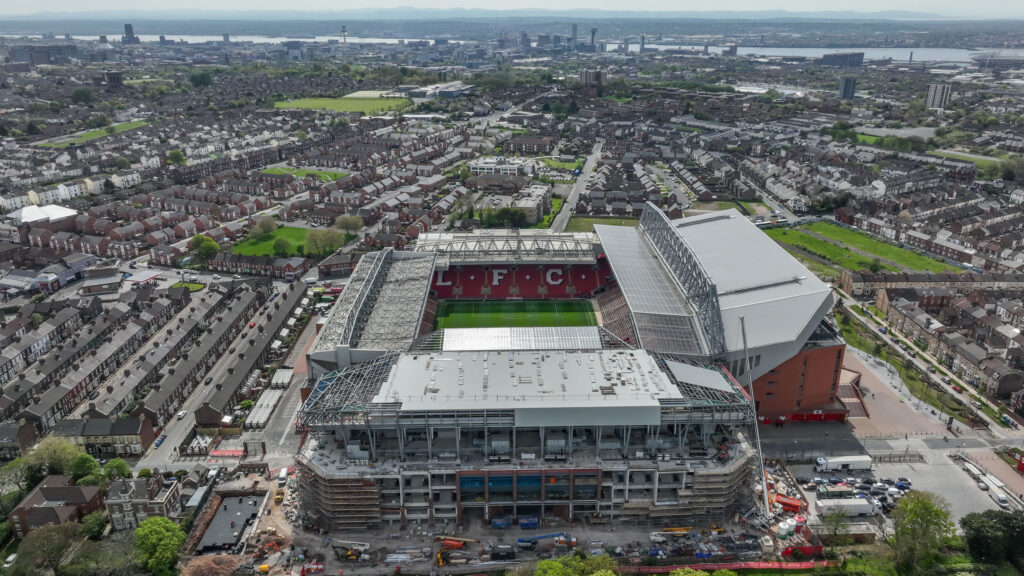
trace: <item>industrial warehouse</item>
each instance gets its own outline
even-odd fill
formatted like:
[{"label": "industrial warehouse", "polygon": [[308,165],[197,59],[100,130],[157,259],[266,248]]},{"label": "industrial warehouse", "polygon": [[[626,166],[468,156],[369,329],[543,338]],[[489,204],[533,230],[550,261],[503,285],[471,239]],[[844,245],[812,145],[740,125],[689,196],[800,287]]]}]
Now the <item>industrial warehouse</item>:
[{"label": "industrial warehouse", "polygon": [[[596,226],[596,234],[493,230],[425,235],[412,252],[382,251],[364,255],[308,354],[315,379],[298,421],[311,435],[297,459],[301,510],[307,524],[336,531],[445,521],[465,526],[527,524],[548,518],[713,524],[752,511],[760,467],[754,427],[755,418],[842,419],[846,411],[835,395],[844,347],[826,317],[833,303],[831,290],[735,210],[671,221],[649,205],[636,228]],[[474,301],[480,310],[501,309],[487,326],[437,329],[440,311],[454,301]],[[508,309],[536,310],[542,301],[580,301],[591,313],[579,317],[579,325],[564,325],[571,317],[536,315],[527,320]]]}]

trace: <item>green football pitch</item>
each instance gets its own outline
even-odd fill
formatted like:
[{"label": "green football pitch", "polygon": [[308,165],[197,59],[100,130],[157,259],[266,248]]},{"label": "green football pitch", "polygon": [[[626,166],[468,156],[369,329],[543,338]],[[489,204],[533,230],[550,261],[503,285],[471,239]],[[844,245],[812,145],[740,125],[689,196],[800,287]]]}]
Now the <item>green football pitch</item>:
[{"label": "green football pitch", "polygon": [[436,328],[531,327],[569,326],[595,326],[597,322],[590,301],[567,300],[565,301],[449,301],[439,303],[436,319]]}]

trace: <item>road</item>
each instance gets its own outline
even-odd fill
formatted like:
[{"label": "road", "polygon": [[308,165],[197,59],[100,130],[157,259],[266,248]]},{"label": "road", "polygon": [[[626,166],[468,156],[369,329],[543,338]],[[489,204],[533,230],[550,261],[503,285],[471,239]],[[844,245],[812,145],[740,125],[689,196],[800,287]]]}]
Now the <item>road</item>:
[{"label": "road", "polygon": [[669,189],[669,193],[674,194],[681,209],[685,210],[690,208],[692,204],[690,196],[693,193],[672,174],[653,164],[649,166],[650,170],[666,184]]},{"label": "road", "polygon": [[569,196],[563,203],[562,208],[553,221],[550,228],[556,232],[563,232],[574,211],[580,195],[586,186],[601,156],[601,151],[603,144],[603,140],[598,140],[594,145],[591,153],[586,160],[583,169],[572,188]]}]

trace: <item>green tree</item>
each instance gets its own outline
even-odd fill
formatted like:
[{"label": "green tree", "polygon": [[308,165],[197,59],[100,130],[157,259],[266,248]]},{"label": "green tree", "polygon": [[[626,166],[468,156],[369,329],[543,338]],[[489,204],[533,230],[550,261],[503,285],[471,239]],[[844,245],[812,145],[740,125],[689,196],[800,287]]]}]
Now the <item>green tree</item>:
[{"label": "green tree", "polygon": [[719,569],[712,572],[711,576],[738,576],[736,572],[728,569]]},{"label": "green tree", "polygon": [[113,125],[107,125],[104,129],[104,130],[107,135],[113,135],[116,129]]},{"label": "green tree", "polygon": [[833,550],[837,547],[842,547],[850,544],[848,519],[844,513],[838,510],[829,512],[824,515],[822,520],[825,534],[828,538],[829,549]]},{"label": "green tree", "polygon": [[138,479],[139,478],[151,478],[152,476],[152,471],[148,468],[143,468],[142,470],[141,468],[137,474]]},{"label": "green tree", "polygon": [[189,81],[194,87],[199,88],[211,86],[213,82],[213,78],[209,72],[204,70],[204,71],[195,72],[189,76]]},{"label": "green tree", "polygon": [[534,576],[573,576],[572,571],[567,567],[557,560],[542,560],[537,563],[536,568],[534,572]]},{"label": "green tree", "polygon": [[708,572],[691,568],[680,569],[674,570],[669,573],[669,576],[709,576]]},{"label": "green tree", "polygon": [[118,157],[115,162],[116,167],[120,170],[124,170],[130,167],[130,162],[127,158],[123,157]]},{"label": "green tree", "polygon": [[107,523],[107,516],[104,510],[98,510],[83,516],[81,523],[81,534],[86,537],[93,540],[98,540],[102,535]]},{"label": "green tree", "polygon": [[94,95],[91,89],[85,86],[76,88],[72,93],[71,98],[72,103],[78,105],[83,105],[87,106],[93,103],[94,99]]},{"label": "green tree", "polygon": [[75,482],[80,486],[99,486],[104,480],[104,476],[100,473],[85,476]]},{"label": "green tree", "polygon": [[190,240],[190,249],[196,252],[197,256],[204,262],[208,260],[221,250],[220,245],[210,237],[203,234],[197,234]]},{"label": "green tree", "polygon": [[882,265],[879,258],[873,258],[869,264],[868,269],[872,272],[877,272],[882,269]]},{"label": "green tree", "polygon": [[241,409],[246,411],[251,410],[254,405],[254,401],[250,400],[251,399],[248,399],[241,401],[239,405]]},{"label": "green tree", "polygon": [[62,438],[50,436],[41,441],[29,455],[29,460],[36,465],[42,467],[46,475],[59,474],[66,474],[70,472],[72,463],[80,452],[79,448]]},{"label": "green tree", "polygon": [[283,238],[277,238],[273,245],[273,252],[275,256],[280,257],[284,257],[288,256],[291,250],[291,243],[287,239]]},{"label": "green tree", "polygon": [[78,480],[84,477],[100,473],[101,467],[94,457],[86,453],[79,453],[72,461],[70,467],[70,473],[74,480]]},{"label": "green tree", "polygon": [[354,234],[360,230],[363,227],[364,223],[362,218],[358,216],[348,215],[341,215],[336,218],[334,222],[334,226],[350,234]]},{"label": "green tree", "polygon": [[126,461],[120,458],[114,458],[109,461],[104,468],[104,472],[107,478],[111,480],[121,478],[132,478],[132,473],[131,468]]},{"label": "green tree", "polygon": [[96,128],[101,128],[106,126],[110,124],[109,118],[104,114],[94,114],[89,117],[87,121],[89,126]]},{"label": "green tree", "polygon": [[249,234],[249,237],[255,239],[261,238],[273,233],[279,227],[277,222],[273,217],[265,216],[256,220]]},{"label": "green tree", "polygon": [[169,164],[173,164],[184,165],[186,162],[186,158],[184,154],[180,150],[174,149],[176,150],[172,150],[168,153],[167,160]]},{"label": "green tree", "polygon": [[964,533],[964,540],[969,552],[973,558],[979,562],[992,563],[998,563],[1004,560],[1006,555],[1006,534],[1004,529],[1002,515],[1006,515],[1005,511],[989,510],[981,513],[970,513],[959,520]]},{"label": "green tree", "polygon": [[8,570],[8,574],[21,575],[32,575],[49,572],[56,572],[59,567],[72,547],[72,542],[77,539],[80,528],[77,522],[45,525],[35,529],[24,538],[19,546],[17,559],[15,565]]},{"label": "green tree", "polygon": [[179,552],[186,537],[186,533],[174,522],[164,517],[154,516],[142,521],[135,531],[135,542],[137,550],[145,557],[147,569],[150,573],[157,574],[168,572],[173,570],[177,562]]},{"label": "green tree", "polygon": [[888,538],[888,542],[894,553],[897,568],[904,574],[913,575],[922,574],[934,562],[943,544],[954,532],[954,526],[949,517],[948,504],[941,497],[929,492],[915,490],[904,496],[894,510],[892,515],[894,527],[892,535]]}]

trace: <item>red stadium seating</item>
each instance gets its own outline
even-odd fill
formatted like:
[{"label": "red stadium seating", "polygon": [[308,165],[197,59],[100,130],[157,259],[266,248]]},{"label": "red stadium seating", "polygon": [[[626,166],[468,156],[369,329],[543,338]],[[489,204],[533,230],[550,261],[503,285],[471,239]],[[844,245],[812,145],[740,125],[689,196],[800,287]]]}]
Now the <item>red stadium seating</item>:
[{"label": "red stadium seating", "polygon": [[549,299],[588,298],[605,285],[610,273],[606,262],[602,258],[597,265],[532,265],[462,266],[435,273],[432,290],[438,300],[454,299],[475,300],[485,299],[500,300],[512,298],[523,299]]}]

